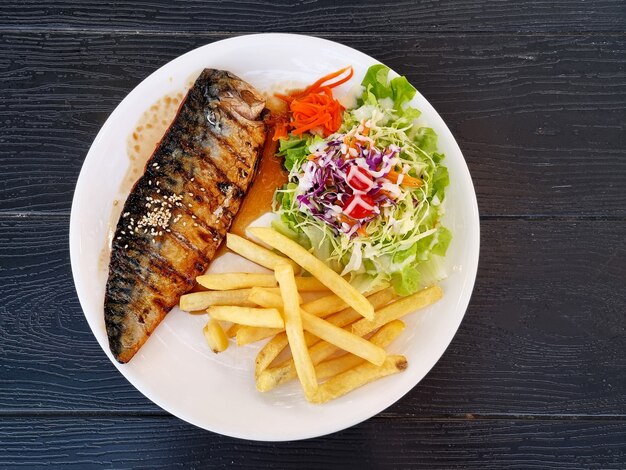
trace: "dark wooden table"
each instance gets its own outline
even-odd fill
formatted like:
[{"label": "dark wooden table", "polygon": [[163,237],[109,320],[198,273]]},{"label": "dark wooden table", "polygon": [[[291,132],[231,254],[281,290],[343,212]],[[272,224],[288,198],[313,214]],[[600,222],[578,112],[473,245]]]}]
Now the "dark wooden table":
[{"label": "dark wooden table", "polygon": [[[349,468],[626,468],[626,3],[622,0],[325,1],[187,1],[136,0],[129,2],[4,0],[0,5],[0,413],[0,467],[144,467]],[[73,190],[87,150],[106,117],[131,89],[159,66],[192,48],[234,35],[266,31],[298,32],[317,35],[363,50],[409,78],[445,118],[463,150],[476,186],[481,214],[481,260],[474,294],[464,321],[450,347],[431,373],[397,404],[367,422],[328,437],[292,443],[245,442],[202,431],[162,411],[133,388],[110,363],[91,334],[78,303],[71,276],[68,249],[68,224]]]}]

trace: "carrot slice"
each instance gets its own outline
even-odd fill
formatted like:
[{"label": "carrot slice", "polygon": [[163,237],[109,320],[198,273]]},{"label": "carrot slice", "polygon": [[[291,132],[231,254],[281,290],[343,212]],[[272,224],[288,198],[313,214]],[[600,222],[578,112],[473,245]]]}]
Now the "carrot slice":
[{"label": "carrot slice", "polygon": [[[414,188],[421,187],[423,183],[419,178],[412,177],[407,174],[404,174],[402,179],[401,186],[412,187]],[[397,183],[400,173],[399,173],[392,169],[385,177],[394,183]]]}]

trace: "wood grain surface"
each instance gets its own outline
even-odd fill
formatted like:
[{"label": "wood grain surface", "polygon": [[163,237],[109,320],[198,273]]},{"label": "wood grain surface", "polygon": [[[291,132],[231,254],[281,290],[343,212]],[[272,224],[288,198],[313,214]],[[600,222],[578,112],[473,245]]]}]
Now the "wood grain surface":
[{"label": "wood grain surface", "polygon": [[65,417],[52,416],[43,418],[9,417],[0,421],[0,466],[32,469],[49,465],[66,468],[140,468],[163,469],[180,468],[311,469],[346,468],[373,469],[388,468],[411,469],[579,469],[620,469],[626,458],[626,427],[608,420],[571,421],[550,420],[410,419],[395,420],[391,426],[388,419],[377,418],[324,438],[278,444],[240,441],[205,432],[172,417],[117,417],[105,418],[74,416]]},{"label": "wood grain surface", "polygon": [[[0,468],[35,468],[341,468],[619,469],[626,466],[626,1],[620,0],[456,0],[266,1],[191,1],[133,0],[126,2],[6,0],[0,3],[0,399]],[[336,434],[303,442],[267,443],[241,441],[200,430],[164,412],[133,388],[107,359],[85,322],[72,282],[68,245],[69,214],[75,183],[89,147],[106,118],[128,92],[162,64],[198,46],[241,34],[272,31],[313,34],[357,48],[405,75],[438,110],[454,134],[470,167],[481,211],[481,257],[475,290],[466,317],[446,353],[422,382],[397,403],[370,420]]]},{"label": "wood grain surface", "polygon": [[[626,222],[598,221],[566,221],[498,220],[483,222],[481,236],[483,250],[474,294],[462,326],[441,360],[421,384],[383,414],[390,417],[487,415],[626,416],[626,295],[622,289],[626,275]],[[0,295],[4,300],[0,308],[0,376],[12,386],[0,388],[0,411],[110,410],[115,412],[152,411],[158,409],[132,388],[107,359],[86,324],[72,286],[67,247],[67,217],[0,220]]]},{"label": "wood grain surface", "polygon": [[[375,57],[408,77],[441,114],[458,141],[472,173],[482,216],[557,215],[626,217],[626,52],[626,36],[582,35],[550,37],[480,34],[476,35],[421,35],[409,38],[389,36],[329,36]],[[0,102],[0,165],[4,172],[0,184],[0,211],[22,212],[33,211],[69,212],[73,190],[82,162],[101,125],[126,94],[155,69],[184,52],[219,38],[204,35],[180,36],[57,33],[49,34],[11,33],[0,37],[0,82],[4,99]]]},{"label": "wood grain surface", "polygon": [[591,2],[582,0],[532,0],[521,2],[514,0],[453,0],[442,2],[434,0],[419,1],[403,0],[359,0],[337,1],[327,0],[291,1],[287,0],[199,1],[134,0],[130,2],[111,3],[92,0],[54,0],[43,2],[32,0],[4,0],[0,5],[0,14],[5,28],[79,29],[146,30],[169,30],[183,33],[213,31],[242,32],[256,31],[303,32],[307,34],[318,32],[361,32],[378,31],[382,33],[404,32],[443,31],[536,31],[540,32],[623,31],[626,8],[621,0],[595,0]]}]

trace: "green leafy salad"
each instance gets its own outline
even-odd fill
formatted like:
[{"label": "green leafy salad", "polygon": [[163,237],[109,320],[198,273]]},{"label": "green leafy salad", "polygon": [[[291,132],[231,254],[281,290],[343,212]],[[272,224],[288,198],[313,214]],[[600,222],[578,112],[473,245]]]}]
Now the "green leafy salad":
[{"label": "green leafy salad", "polygon": [[[331,133],[321,126],[304,132],[298,128],[281,138],[278,155],[284,158],[284,165],[289,172],[288,183],[275,192],[273,209],[280,217],[273,222],[273,227],[307,248],[362,291],[370,290],[389,282],[399,295],[408,295],[447,276],[442,260],[452,237],[450,231],[441,224],[445,191],[449,181],[447,168],[442,164],[445,156],[437,150],[437,136],[433,129],[417,124],[421,112],[409,105],[417,90],[403,77],[389,78],[389,69],[383,65],[375,65],[369,68],[362,82],[362,92],[354,109],[343,110],[339,128]],[[314,110],[315,99],[291,109]],[[323,116],[310,124],[326,122]]]}]

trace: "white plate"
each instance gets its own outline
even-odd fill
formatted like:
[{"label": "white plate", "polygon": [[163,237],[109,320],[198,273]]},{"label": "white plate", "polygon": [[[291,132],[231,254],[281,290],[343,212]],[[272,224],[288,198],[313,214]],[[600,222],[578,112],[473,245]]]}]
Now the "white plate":
[{"label": "white plate", "polygon": [[[422,111],[423,120],[439,134],[441,151],[445,152],[451,183],[447,193],[447,212],[444,221],[454,235],[448,254],[450,276],[442,285],[445,292],[443,299],[429,308],[406,317],[407,328],[390,350],[408,357],[409,368],[404,372],[368,385],[346,396],[322,406],[307,404],[296,382],[264,394],[256,392],[253,377],[254,358],[259,346],[232,347],[217,356],[209,351],[202,336],[203,316],[191,316],[174,308],[129,364],[119,365],[109,351],[103,316],[103,303],[107,266],[99,261],[115,199],[121,198],[120,205],[127,195],[117,195],[128,165],[126,139],[144,110],[165,93],[180,90],[192,75],[207,67],[230,70],[262,91],[270,91],[278,83],[308,84],[325,74],[351,64],[355,71],[353,83],[358,83],[368,67],[378,61],[349,47],[319,38],[287,34],[260,34],[223,40],[191,51],[166,64],[143,81],[116,108],[97,135],[82,168],[73,200],[70,225],[70,247],[73,276],[80,302],[88,322],[102,348],[122,374],[143,394],[162,408],[184,420],[205,429],[230,436],[254,440],[277,441],[311,438],[341,430],[374,416],[404,396],[427,374],[444,352],[458,328],[468,305],[476,275],[479,251],[479,222],[476,198],[468,169],[458,146],[444,122],[427,100],[418,93],[413,104]],[[211,270],[233,270],[240,261],[231,255]],[[339,92],[346,93],[350,86],[344,85]]]}]

